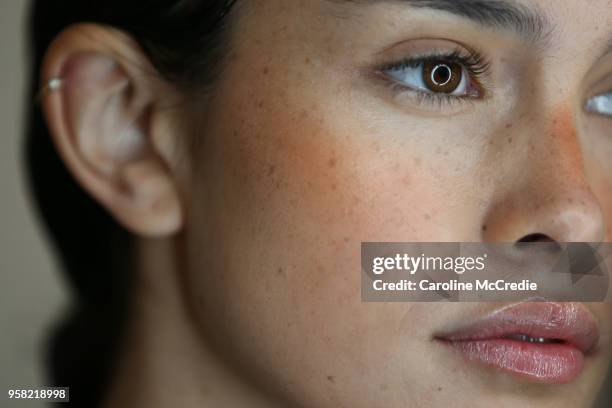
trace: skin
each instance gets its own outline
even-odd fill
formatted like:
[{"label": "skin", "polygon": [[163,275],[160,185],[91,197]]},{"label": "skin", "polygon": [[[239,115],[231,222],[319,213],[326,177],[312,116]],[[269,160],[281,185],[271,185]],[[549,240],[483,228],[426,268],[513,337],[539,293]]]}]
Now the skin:
[{"label": "skin", "polygon": [[[44,108],[59,152],[80,183],[137,237],[138,280],[131,322],[117,373],[107,401],[107,406],[277,406],[334,407],[522,406],[555,407],[588,406],[597,394],[611,359],[611,304],[588,304],[602,332],[596,351],[587,358],[585,370],[574,382],[560,385],[542,385],[485,367],[468,364],[431,338],[437,331],[500,307],[491,303],[365,303],[361,301],[360,248],[361,241],[415,241],[514,242],[537,232],[557,241],[612,241],[612,120],[583,112],[582,106],[589,95],[612,89],[612,54],[601,56],[612,33],[612,11],[607,0],[594,0],[586,7],[576,1],[522,1],[543,11],[554,25],[546,47],[530,47],[514,33],[485,27],[448,14],[393,4],[345,6],[321,0],[270,0],[246,2],[235,9],[229,56],[222,74],[208,95],[193,96],[150,74],[153,69],[137,46],[121,32],[90,25],[76,26],[61,34],[49,50],[41,78],[65,77],[65,86],[45,99]],[[443,48],[465,43],[487,55],[491,63],[485,98],[449,104],[422,104],[406,93],[399,94],[370,74],[376,66],[427,48],[426,39],[445,38]],[[117,130],[131,130],[131,149],[126,149]]]}]

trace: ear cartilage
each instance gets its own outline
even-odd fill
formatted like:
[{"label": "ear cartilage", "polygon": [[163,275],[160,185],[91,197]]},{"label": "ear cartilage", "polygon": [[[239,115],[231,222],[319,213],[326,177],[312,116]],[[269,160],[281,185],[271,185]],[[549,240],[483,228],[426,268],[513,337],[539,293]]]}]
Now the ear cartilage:
[{"label": "ear cartilage", "polygon": [[36,99],[39,102],[47,96],[47,95],[60,89],[64,81],[60,78],[52,78],[41,88],[37,94]]}]

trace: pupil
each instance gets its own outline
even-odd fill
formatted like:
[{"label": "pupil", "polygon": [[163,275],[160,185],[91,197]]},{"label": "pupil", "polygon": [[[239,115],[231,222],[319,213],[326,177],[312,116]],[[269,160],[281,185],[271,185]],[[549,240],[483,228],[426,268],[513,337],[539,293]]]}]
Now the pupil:
[{"label": "pupil", "polygon": [[437,65],[433,70],[431,75],[433,83],[438,86],[442,86],[447,85],[450,81],[452,76],[452,72],[450,68],[446,65]]},{"label": "pupil", "polygon": [[423,80],[430,91],[437,93],[444,93],[451,94],[458,88],[461,83],[463,77],[462,72],[462,66],[457,63],[451,63],[444,61],[436,61],[432,62],[428,62],[423,65]]}]

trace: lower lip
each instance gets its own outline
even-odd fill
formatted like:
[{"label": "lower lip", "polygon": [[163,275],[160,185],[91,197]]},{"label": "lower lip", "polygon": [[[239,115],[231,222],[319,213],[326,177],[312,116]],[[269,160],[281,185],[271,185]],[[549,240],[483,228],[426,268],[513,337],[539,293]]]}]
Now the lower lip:
[{"label": "lower lip", "polygon": [[572,345],[564,343],[532,343],[501,338],[495,339],[448,341],[443,341],[460,352],[469,361],[485,364],[519,376],[532,381],[551,384],[559,384],[571,382],[581,374],[584,364],[584,355],[582,351]]}]

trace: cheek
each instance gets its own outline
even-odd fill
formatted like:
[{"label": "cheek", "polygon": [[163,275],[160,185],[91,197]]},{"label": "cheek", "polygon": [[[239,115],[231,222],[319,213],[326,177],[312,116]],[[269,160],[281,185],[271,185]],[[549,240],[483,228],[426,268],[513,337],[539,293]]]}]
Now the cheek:
[{"label": "cheek", "polygon": [[[433,231],[432,224],[443,198],[431,188],[432,179],[422,157],[384,151],[373,135],[361,134],[338,124],[348,121],[321,121],[315,108],[299,110],[296,116],[255,105],[241,112],[241,119],[228,118],[222,122],[234,124],[223,131],[223,140],[208,157],[215,162],[215,178],[202,194],[198,212],[211,219],[198,222],[189,241],[198,243],[190,250],[195,257],[192,262],[191,284],[202,318],[209,325],[224,326],[218,341],[250,355],[278,359],[288,364],[291,347],[311,348],[314,356],[320,350],[330,350],[338,354],[337,362],[367,358],[361,346],[374,340],[367,332],[388,343],[391,336],[382,335],[385,325],[381,315],[398,322],[397,313],[381,313],[378,309],[361,303],[360,272],[360,245],[361,241],[416,240]],[[304,333],[326,333],[325,337],[313,338],[304,346]],[[360,339],[347,348],[347,337]],[[204,237],[204,228],[214,231],[214,236]],[[251,339],[247,346],[239,340],[246,337]],[[275,335],[280,329],[286,334],[281,338]]]},{"label": "cheek", "polygon": [[[234,209],[240,224],[253,233],[267,237],[269,243],[286,254],[309,253],[333,268],[335,262],[349,263],[358,271],[360,241],[419,240],[429,236],[440,236],[440,223],[434,222],[444,215],[444,197],[432,170],[421,163],[427,159],[414,153],[383,151],[375,140],[384,135],[372,135],[350,132],[344,127],[309,119],[308,111],[303,111],[299,119],[271,116],[268,123],[259,126],[255,136],[248,128],[235,131],[235,143],[228,143],[224,163],[232,163],[232,168],[223,173],[233,175],[225,184],[234,188],[231,194],[233,201],[242,203],[241,208]],[[313,274],[321,268],[315,266]]]},{"label": "cheek", "polygon": [[[424,138],[431,132],[403,122],[395,128],[389,123],[374,129],[356,114],[348,102],[320,90],[298,89],[288,92],[281,79],[271,81],[261,78],[261,86],[251,85],[254,89],[234,90],[234,95],[251,95],[238,101],[225,102],[223,106],[236,106],[235,110],[218,115],[221,125],[217,154],[213,154],[214,172],[218,175],[214,197],[209,198],[214,229],[222,234],[214,244],[225,243],[232,251],[240,249],[242,260],[256,259],[259,277],[269,278],[272,283],[255,283],[243,290],[266,292],[281,284],[296,292],[294,300],[310,290],[315,294],[320,286],[333,301],[341,302],[345,299],[359,299],[360,243],[364,241],[431,241],[450,240],[479,225],[471,198],[456,180],[458,176],[469,177],[467,172],[457,175],[466,155],[453,159],[447,141],[443,136]],[[238,284],[243,280],[244,264],[229,268],[226,262],[222,269],[227,270],[225,280],[232,279]],[[309,307],[323,309],[330,306],[321,302],[304,302]],[[341,102],[320,104],[321,100]]]},{"label": "cheek", "polygon": [[403,147],[394,151],[380,147],[386,135],[359,133],[345,127],[308,120],[308,116],[303,112],[300,120],[286,122],[277,117],[272,117],[272,122],[261,130],[261,136],[251,137],[248,131],[238,133],[245,135],[238,141],[239,149],[227,148],[238,153],[238,159],[226,161],[240,163],[237,177],[243,181],[235,195],[248,196],[250,210],[267,219],[267,228],[279,227],[278,233],[295,237],[297,227],[308,241],[335,250],[341,249],[348,242],[395,240],[407,241],[420,239],[440,232],[440,225],[432,220],[448,217],[442,204],[449,190],[439,187],[452,185],[453,176],[423,163],[434,162],[416,147],[411,149]]},{"label": "cheek", "polygon": [[[234,95],[251,95],[219,104],[236,108],[215,113],[216,135],[202,150],[202,165],[204,169],[187,240],[190,246],[190,288],[201,322],[209,337],[229,355],[237,355],[252,363],[262,372],[269,372],[271,367],[288,378],[275,378],[282,385],[292,378],[298,383],[327,371],[333,376],[357,379],[354,371],[392,360],[393,353],[406,353],[405,341],[417,343],[428,329],[420,306],[361,303],[360,247],[361,241],[435,241],[456,232],[462,224],[475,224],[455,217],[461,208],[449,206],[449,188],[456,176],[441,159],[446,149],[433,147],[430,141],[408,146],[403,142],[411,139],[404,129],[385,128],[371,134],[350,109],[337,108],[343,103],[328,103],[325,109],[312,101],[335,101],[334,95],[312,95],[313,90],[293,90],[303,99],[298,101],[264,80],[260,89],[234,90]],[[401,377],[401,366],[384,370],[389,384]],[[372,347],[389,352],[389,359],[377,359]],[[463,192],[454,191],[455,203],[460,203]],[[371,371],[381,377],[382,369]],[[305,342],[304,333],[312,333]]]}]

